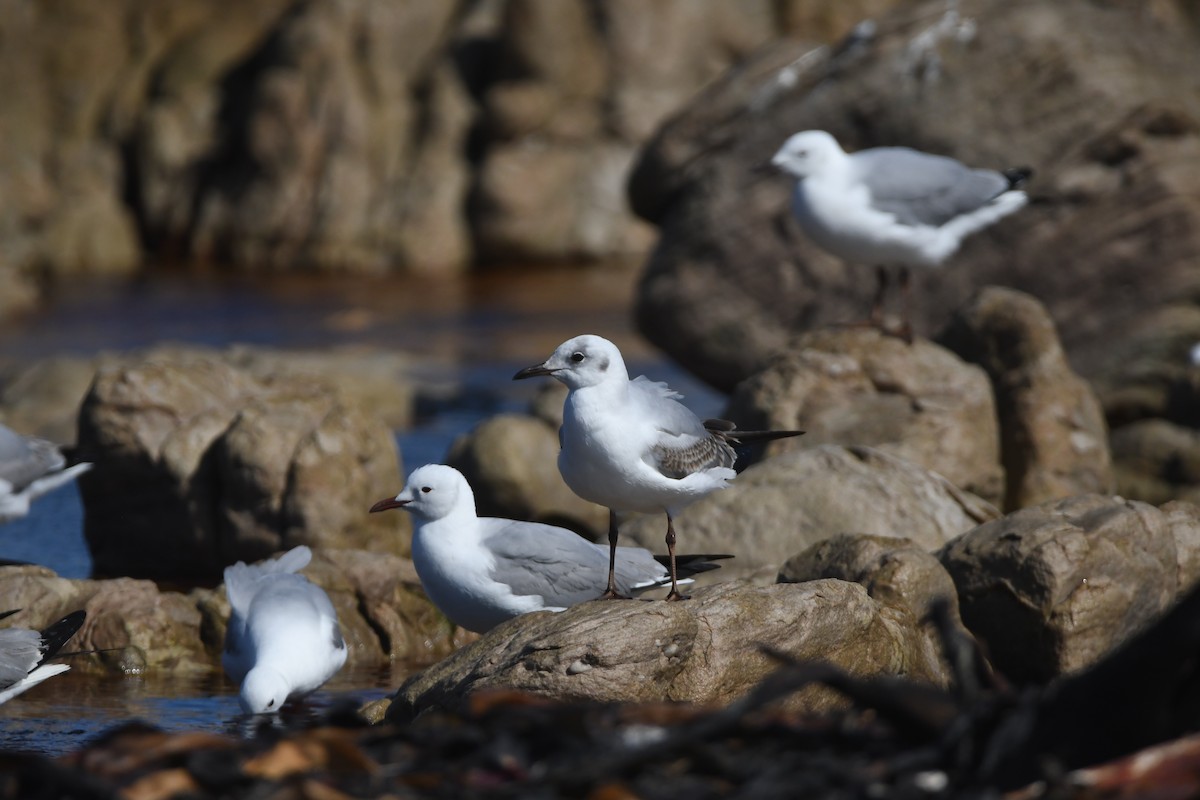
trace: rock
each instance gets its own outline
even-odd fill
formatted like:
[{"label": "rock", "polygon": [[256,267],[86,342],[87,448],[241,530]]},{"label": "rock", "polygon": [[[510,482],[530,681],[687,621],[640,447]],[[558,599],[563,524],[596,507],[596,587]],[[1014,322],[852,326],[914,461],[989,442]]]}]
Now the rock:
[{"label": "rock", "polygon": [[[140,194],[146,199],[144,226],[154,243],[181,249],[187,258],[226,260],[252,270],[316,269],[382,273],[395,261],[423,258],[415,270],[457,270],[464,265],[470,247],[458,209],[466,199],[466,168],[460,157],[471,120],[464,89],[438,63],[437,54],[449,46],[457,4],[425,0],[408,4],[312,2],[232,17],[267,24],[250,52],[228,61],[234,48],[215,46],[211,39],[231,23],[210,22],[187,38],[196,51],[165,55],[162,67],[172,78],[140,114],[133,138]],[[438,186],[431,179],[436,170],[445,181]]]},{"label": "rock", "polygon": [[939,555],[958,588],[962,620],[985,644],[996,669],[1017,682],[1040,682],[1088,667],[1161,614],[1200,578],[1200,508],[1182,503],[1159,508],[1117,497],[1084,495],[1024,509],[982,525],[949,543]]},{"label": "rock", "polygon": [[[837,534],[849,532],[908,539],[927,549],[934,549],[998,514],[988,503],[955,487],[946,479],[919,466],[875,449],[859,446],[843,447],[824,445],[774,456],[747,469],[726,489],[711,494],[687,508],[675,519],[679,552],[735,553],[737,569],[768,565],[775,569],[795,553]],[[665,528],[664,515],[645,515],[622,526],[621,543],[640,545],[661,553]]]},{"label": "rock", "polygon": [[[636,313],[638,327],[649,339],[707,382],[727,391],[754,372],[796,332],[863,318],[874,290],[869,266],[844,265],[809,242],[790,217],[788,180],[762,181],[750,169],[770,157],[790,133],[807,129],[829,129],[849,151],[877,145],[906,145],[988,167],[1033,166],[1032,205],[968,240],[946,269],[914,273],[913,314],[917,332],[937,331],[980,285],[1003,284],[1030,293],[1047,305],[1073,366],[1090,380],[1104,376],[1113,386],[1156,341],[1157,319],[1166,309],[1185,309],[1198,288],[1193,265],[1200,256],[1200,208],[1192,200],[1200,166],[1200,54],[1195,27],[1163,25],[1135,4],[1096,5],[1083,0],[1041,6],[1033,13],[1001,0],[984,0],[960,11],[933,0],[887,14],[834,49],[779,42],[723,76],[671,119],[646,147],[630,179],[631,206],[657,227],[661,236],[645,267]],[[1127,275],[1135,262],[1141,278],[1131,285]]]},{"label": "rock", "polygon": [[304,380],[336,385],[338,392],[397,431],[412,426],[417,391],[411,374],[417,359],[407,354],[350,347],[341,347],[319,350],[285,350],[237,345],[222,349],[170,344],[122,353],[103,353],[94,357],[62,355],[29,362],[13,360],[0,364],[0,419],[11,427],[62,443],[74,443],[80,406],[99,368],[141,364],[146,361],[177,361],[201,358],[225,363],[248,372],[263,382]]},{"label": "rock", "polygon": [[79,484],[85,508],[85,534],[91,549],[96,573],[183,579],[212,579],[234,560],[255,560],[300,543],[322,546],[352,546],[401,554],[408,549],[408,534],[394,529],[406,520],[392,522],[365,514],[380,487],[393,484],[400,470],[390,430],[341,398],[332,388],[308,379],[261,381],[244,371],[199,356],[172,362],[148,361],[139,365],[102,368],[80,412],[79,457],[96,463],[90,482]]},{"label": "rock", "polygon": [[924,632],[923,644],[927,649],[922,656],[927,663],[938,663],[942,655],[938,635],[929,617],[933,603],[948,602],[951,619],[957,620],[962,631],[954,582],[934,554],[905,539],[857,534],[839,534],[816,544],[789,559],[780,569],[777,580],[781,583],[797,583],[825,579],[836,579],[861,584],[870,597],[880,604],[904,610]]},{"label": "rock", "polygon": [[806,333],[770,360],[763,370],[739,384],[725,415],[746,430],[805,430],[805,436],[773,442],[766,452],[777,453],[828,443],[869,446],[915,463],[944,476],[957,485],[995,504],[1002,500],[1004,479],[992,389],[985,373],[938,346],[920,339],[911,344],[868,328],[834,328]]},{"label": "rock", "polygon": [[1072,371],[1061,348],[1053,323],[1042,304],[1029,295],[998,287],[987,287],[956,315],[939,339],[966,360],[984,367],[994,386],[1007,484],[1004,494],[1004,507],[1016,509],[1078,494],[1110,492],[1114,487],[1106,424],[1101,406],[1089,384]]},{"label": "rock", "polygon": [[1162,503],[1179,496],[1186,490],[1200,491],[1200,431],[1157,418],[1137,421],[1116,429],[1111,438],[1113,456],[1117,464],[1116,478],[1122,495],[1148,502]]},{"label": "rock", "polygon": [[212,665],[200,636],[201,616],[193,602],[178,592],[161,591],[150,581],[122,578],[100,581],[62,579],[44,567],[23,567],[0,567],[0,607],[23,609],[11,619],[13,625],[41,629],[70,612],[81,609],[87,612],[87,619],[72,641],[71,649],[102,651],[92,656],[73,659],[72,668],[85,671],[139,674],[148,671],[170,671],[173,675],[208,671]]},{"label": "rock", "polygon": [[936,600],[950,601],[953,614],[957,616],[957,596],[953,580],[934,554],[907,539],[846,533],[831,537],[812,546],[789,559],[779,570],[778,581],[782,583],[796,583],[827,578],[833,578],[862,584],[873,599],[887,605],[906,608],[914,619],[921,620],[928,614],[930,606]]},{"label": "rock", "polygon": [[[725,704],[745,693],[775,667],[759,648],[766,645],[801,659],[818,659],[840,665],[860,675],[899,674],[934,683],[946,681],[940,664],[926,660],[923,635],[908,614],[870,599],[860,585],[833,580],[762,587],[731,583],[698,589],[690,601],[680,603],[612,602],[585,603],[561,613],[543,612],[516,617],[445,660],[404,682],[387,713],[388,720],[401,721],[427,708],[461,709],[471,693],[494,688],[527,691],[561,700],[639,701],[646,700]],[[813,688],[788,700],[796,707],[814,711],[842,702],[829,690]]]},{"label": "rock", "polygon": [[557,428],[536,417],[516,414],[503,414],[488,419],[454,442],[445,462],[462,472],[475,493],[477,508],[479,515],[548,522],[579,530],[606,531],[608,522],[607,510],[580,498],[567,487],[556,467],[559,447]]},{"label": "rock", "polygon": [[74,356],[58,356],[39,360],[26,364],[14,364],[3,369],[0,375],[0,420],[14,429],[62,444],[73,444],[76,438],[79,407],[91,384],[96,371],[96,359]]},{"label": "rock", "polygon": [[755,0],[732,7],[717,0],[694,0],[647,4],[622,0],[595,7],[577,0],[512,0],[506,6],[497,34],[496,79],[484,88],[483,126],[491,135],[479,172],[473,221],[481,249],[491,259],[522,260],[604,259],[644,253],[653,240],[651,230],[627,210],[623,188],[638,146],[668,114],[707,81],[777,33],[777,21],[771,3]]}]

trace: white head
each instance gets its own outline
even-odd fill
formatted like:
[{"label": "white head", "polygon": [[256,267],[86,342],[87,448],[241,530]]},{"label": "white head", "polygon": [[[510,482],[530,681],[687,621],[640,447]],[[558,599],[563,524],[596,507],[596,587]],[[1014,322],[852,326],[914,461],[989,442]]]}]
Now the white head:
[{"label": "white head", "polygon": [[242,708],[247,714],[277,713],[287,699],[291,691],[291,685],[278,671],[266,666],[255,666],[244,677],[238,699]]},{"label": "white head", "polygon": [[798,179],[802,179],[821,172],[839,163],[846,155],[834,137],[824,131],[812,130],[796,133],[787,139],[771,160],[771,164],[777,169]]},{"label": "white head", "polygon": [[628,381],[628,374],[620,351],[613,343],[601,337],[589,334],[575,337],[559,345],[549,359],[542,363],[520,370],[513,380],[548,374],[572,389],[578,389],[597,385],[615,378],[624,381]]},{"label": "white head", "polygon": [[414,470],[409,476],[403,490],[394,498],[382,500],[371,507],[371,513],[401,507],[423,521],[432,521],[444,518],[457,511],[475,515],[475,504],[472,490],[465,478],[458,470],[445,465],[429,464]]}]

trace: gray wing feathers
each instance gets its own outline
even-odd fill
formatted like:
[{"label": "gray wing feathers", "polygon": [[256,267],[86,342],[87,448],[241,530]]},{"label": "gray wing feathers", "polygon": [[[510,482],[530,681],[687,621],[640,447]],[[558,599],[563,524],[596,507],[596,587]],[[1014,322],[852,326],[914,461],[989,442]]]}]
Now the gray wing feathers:
[{"label": "gray wing feathers", "polygon": [[901,224],[939,226],[958,216],[972,212],[992,201],[1010,187],[1009,180],[999,172],[971,168],[951,158],[923,153],[906,148],[874,148],[856,153],[851,156],[859,177],[871,191],[873,208],[893,214]]},{"label": "gray wing feathers", "polygon": [[737,458],[733,450],[721,437],[715,437],[692,411],[675,400],[679,395],[663,384],[640,377],[630,383],[630,397],[633,413],[642,419],[653,421],[660,435],[645,458],[666,477],[681,479],[695,472],[712,467],[732,467]]},{"label": "gray wing feathers", "polygon": [[36,667],[42,658],[40,633],[34,630],[18,628],[0,630],[0,689],[5,689],[23,679]]},{"label": "gray wing feathers", "polygon": [[[482,517],[479,522],[492,528],[484,543],[496,559],[492,574],[493,579],[510,586],[514,594],[540,596],[547,606],[566,607],[597,598],[607,576],[608,548],[591,543],[576,535],[551,526]],[[622,547],[617,549],[616,576],[619,590],[626,594],[636,588],[657,582],[667,573],[648,550]]]},{"label": "gray wing feathers", "polygon": [[511,587],[513,594],[541,596],[547,605],[566,607],[598,596],[597,586],[603,586],[607,573],[607,556],[600,548],[575,535],[563,535],[562,529],[535,523],[520,523],[507,520],[481,518],[479,522],[493,529],[485,539],[485,544],[495,558],[492,574],[494,579]]},{"label": "gray wing feathers", "polygon": [[23,436],[0,424],[0,479],[7,481],[15,491],[19,491],[46,474],[60,470],[65,466],[65,460],[55,444],[45,440]]}]

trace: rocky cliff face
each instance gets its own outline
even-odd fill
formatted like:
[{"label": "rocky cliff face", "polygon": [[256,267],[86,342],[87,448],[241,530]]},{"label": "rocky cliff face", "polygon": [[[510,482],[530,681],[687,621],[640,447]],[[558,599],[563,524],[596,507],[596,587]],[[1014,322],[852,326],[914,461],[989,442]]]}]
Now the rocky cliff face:
[{"label": "rocky cliff face", "polygon": [[248,4],[232,0],[116,0],[101,7],[83,0],[6,5],[0,25],[0,137],[0,312],[29,305],[44,277],[96,273],[126,275],[150,261],[214,261],[247,270],[456,271],[478,260],[595,259],[645,252],[652,230],[627,210],[623,186],[637,147],[700,87],[763,43],[791,29],[828,39],[892,0],[844,4],[774,3],[767,0],[591,3],[586,0],[413,0],[269,0]]}]

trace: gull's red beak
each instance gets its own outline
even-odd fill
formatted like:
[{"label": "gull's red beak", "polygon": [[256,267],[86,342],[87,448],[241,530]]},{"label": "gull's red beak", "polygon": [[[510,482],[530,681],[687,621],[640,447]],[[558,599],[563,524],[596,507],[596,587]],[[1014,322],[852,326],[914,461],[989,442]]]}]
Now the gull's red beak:
[{"label": "gull's red beak", "polygon": [[386,498],[377,502],[370,508],[369,513],[375,513],[396,508],[400,508],[408,504],[411,501],[403,500],[399,500],[395,498]]}]

